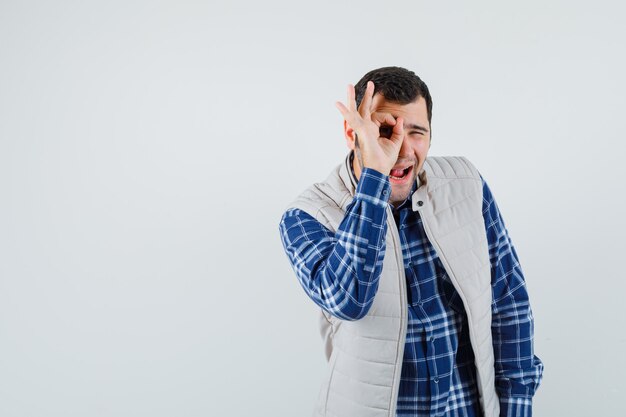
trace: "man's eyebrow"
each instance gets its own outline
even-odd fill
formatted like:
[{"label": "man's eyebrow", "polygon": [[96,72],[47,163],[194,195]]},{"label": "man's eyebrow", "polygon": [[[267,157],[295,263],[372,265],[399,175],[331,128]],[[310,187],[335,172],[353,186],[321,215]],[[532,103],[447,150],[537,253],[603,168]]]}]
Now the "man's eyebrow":
[{"label": "man's eyebrow", "polygon": [[418,130],[423,132],[428,133],[429,130],[426,128],[422,126],[415,124],[405,124],[404,127],[405,130]]}]

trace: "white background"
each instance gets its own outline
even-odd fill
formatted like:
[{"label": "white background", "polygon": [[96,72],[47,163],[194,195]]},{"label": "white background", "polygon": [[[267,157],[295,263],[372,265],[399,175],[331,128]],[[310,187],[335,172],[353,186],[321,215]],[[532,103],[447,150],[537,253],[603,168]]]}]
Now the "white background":
[{"label": "white background", "polygon": [[476,164],[495,194],[524,268],[536,322],[536,352],[545,363],[545,379],[535,399],[535,416],[623,416],[626,334],[624,254],[624,160],[626,81],[624,6],[618,1],[437,2],[433,1],[285,2],[100,1],[0,1],[0,417],[43,416],[299,416],[311,414],[325,366],[317,325],[317,310],[299,286],[281,246],[277,225],[285,205],[312,182],[322,180],[347,152],[335,100],[345,100],[345,87],[373,68],[396,64],[413,70],[427,82],[434,98],[432,155],[466,155]]}]

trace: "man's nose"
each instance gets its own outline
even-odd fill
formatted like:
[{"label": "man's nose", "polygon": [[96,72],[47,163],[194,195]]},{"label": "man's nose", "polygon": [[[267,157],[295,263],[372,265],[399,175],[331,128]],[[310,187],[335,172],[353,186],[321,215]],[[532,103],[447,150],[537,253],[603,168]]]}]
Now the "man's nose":
[{"label": "man's nose", "polygon": [[408,133],[404,135],[401,147],[399,154],[399,156],[408,155],[412,154],[411,153],[409,136]]}]

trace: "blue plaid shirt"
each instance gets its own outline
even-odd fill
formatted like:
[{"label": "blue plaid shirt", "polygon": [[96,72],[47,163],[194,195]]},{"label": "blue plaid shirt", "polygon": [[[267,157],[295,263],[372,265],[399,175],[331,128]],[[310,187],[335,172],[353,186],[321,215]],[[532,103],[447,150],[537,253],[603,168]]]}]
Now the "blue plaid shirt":
[{"label": "blue plaid shirt", "polygon": [[[441,416],[470,417],[482,415],[479,404],[473,353],[469,339],[467,320],[463,305],[432,245],[427,238],[418,212],[411,211],[410,196],[405,202],[392,210],[400,237],[407,283],[408,326],[398,398],[397,416]],[[374,299],[385,253],[385,238],[387,227],[387,197],[391,187],[388,176],[366,167],[361,174],[354,197],[336,233],[330,231],[308,214],[298,209],[288,210],[281,219],[280,230],[284,247],[300,283],[309,297],[324,310],[340,319],[356,320],[365,316]],[[532,416],[532,398],[541,380],[543,365],[533,352],[533,319],[520,265],[499,211],[487,184],[483,180],[483,211],[492,269],[492,329],[495,360],[496,389],[500,398],[501,416]]]}]

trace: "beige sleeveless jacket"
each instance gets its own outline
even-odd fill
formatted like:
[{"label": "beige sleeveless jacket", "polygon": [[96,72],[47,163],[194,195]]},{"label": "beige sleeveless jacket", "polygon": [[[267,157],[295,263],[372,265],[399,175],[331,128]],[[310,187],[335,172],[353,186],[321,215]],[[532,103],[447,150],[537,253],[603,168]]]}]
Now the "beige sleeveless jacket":
[{"label": "beige sleeveless jacket", "polygon": [[[329,365],[327,374],[321,388],[314,417],[395,417],[407,327],[408,312],[405,274],[398,232],[389,206],[387,220],[386,251],[377,293],[370,309],[364,318],[353,321],[340,320],[323,311],[320,317],[320,328]],[[419,176],[419,187],[412,195],[412,209],[419,212],[427,235],[463,302],[467,316],[471,342],[475,356],[480,402],[486,417],[498,417],[499,404],[494,381],[494,359],[491,332],[491,304],[492,300],[489,256],[484,221],[482,215],[482,184],[477,169],[464,157],[428,157]],[[298,197],[289,207],[302,209],[334,232],[344,217],[346,208],[353,199],[357,182],[351,170],[348,154],[344,163],[339,165],[324,182],[313,185]]]}]

